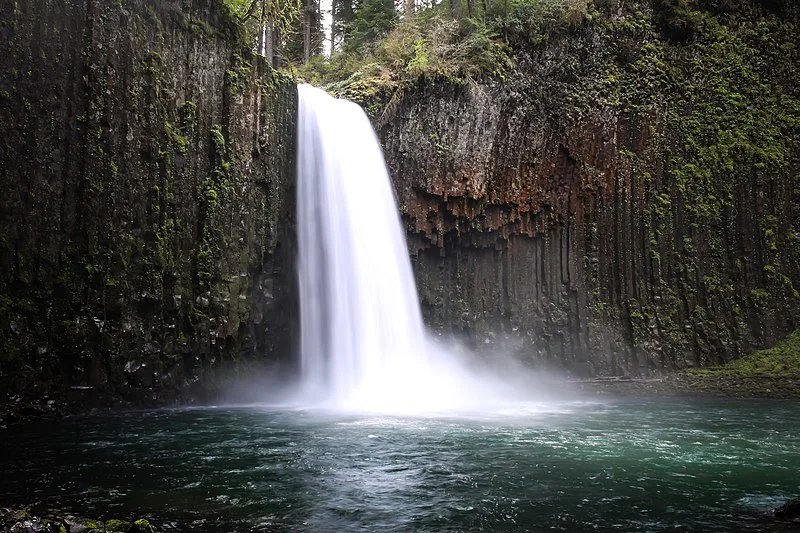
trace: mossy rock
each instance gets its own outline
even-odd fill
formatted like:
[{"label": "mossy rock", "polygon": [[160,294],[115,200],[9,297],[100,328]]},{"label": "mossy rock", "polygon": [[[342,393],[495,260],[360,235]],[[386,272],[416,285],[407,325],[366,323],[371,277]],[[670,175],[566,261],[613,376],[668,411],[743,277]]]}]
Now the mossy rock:
[{"label": "mossy rock", "polygon": [[105,526],[107,533],[127,533],[131,530],[132,524],[127,521],[116,519],[110,519],[105,522]]},{"label": "mossy rock", "polygon": [[[124,520],[112,519],[105,522],[105,529],[106,533],[154,533],[154,530],[148,520],[144,519],[140,519],[136,520],[132,523]],[[98,530],[102,528],[102,524],[98,529]]]},{"label": "mossy rock", "polygon": [[13,524],[20,521],[26,520],[30,520],[32,517],[28,511],[24,510],[8,510],[2,514],[2,521],[8,524]]},{"label": "mossy rock", "polygon": [[77,531],[80,532],[84,531],[89,532],[105,532],[106,530],[105,524],[101,521],[89,520],[68,516],[65,521],[71,532]]},{"label": "mossy rock", "polygon": [[155,533],[151,525],[148,520],[144,519],[140,519],[135,521],[128,530],[128,533]]}]

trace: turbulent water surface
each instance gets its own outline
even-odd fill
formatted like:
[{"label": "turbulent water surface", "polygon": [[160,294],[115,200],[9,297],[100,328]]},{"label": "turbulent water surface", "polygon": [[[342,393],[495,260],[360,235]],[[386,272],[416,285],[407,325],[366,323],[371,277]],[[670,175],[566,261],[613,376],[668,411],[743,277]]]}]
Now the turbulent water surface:
[{"label": "turbulent water surface", "polygon": [[87,516],[151,516],[161,529],[204,531],[624,531],[771,531],[759,513],[800,492],[800,411],[796,403],[752,402],[625,401],[530,404],[488,414],[426,417],[392,417],[270,407],[207,408],[137,412],[120,415],[71,418],[58,423],[6,429],[0,442],[0,496],[5,505],[36,503]]}]

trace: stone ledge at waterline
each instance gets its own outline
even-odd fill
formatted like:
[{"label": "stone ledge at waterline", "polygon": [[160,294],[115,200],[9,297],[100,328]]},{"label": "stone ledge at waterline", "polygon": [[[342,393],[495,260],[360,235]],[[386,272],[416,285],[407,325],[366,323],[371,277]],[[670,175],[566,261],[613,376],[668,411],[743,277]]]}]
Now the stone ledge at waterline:
[{"label": "stone ledge at waterline", "polygon": [[581,391],[591,393],[632,396],[722,396],[740,398],[800,398],[800,329],[795,331],[772,348],[754,352],[721,366],[687,370],[659,379],[604,378],[599,379],[579,380],[573,383]]},{"label": "stone ledge at waterline", "polygon": [[[0,526],[2,533],[156,533],[157,529],[152,526],[150,521],[146,519],[135,519],[130,521],[118,519],[95,520],[76,517],[69,514],[52,512],[33,513],[28,510],[4,508],[0,507]],[[777,508],[763,512],[759,518],[766,523],[776,527],[775,531],[796,531],[796,527],[800,524],[800,496],[789,500]]]},{"label": "stone ledge at waterline", "polygon": [[27,510],[0,508],[0,530],[4,533],[155,533],[154,529],[147,519],[138,519],[130,521],[118,519],[94,520],[76,517],[72,515],[53,512],[33,513]]},{"label": "stone ledge at waterline", "polygon": [[569,381],[576,390],[584,394],[629,397],[708,397],[749,398],[800,399],[800,376],[771,376],[727,377],[699,376],[683,373],[679,373],[667,377],[647,379],[637,378],[603,378]]},{"label": "stone ledge at waterline", "polygon": [[214,393],[226,375],[251,374],[258,366],[290,356],[294,301],[294,201],[293,186],[296,102],[296,86],[253,54],[223,0],[118,2],[44,0],[33,2],[1,2],[0,11],[0,196],[0,387],[14,403],[69,402],[96,408],[128,403],[147,406]]}]

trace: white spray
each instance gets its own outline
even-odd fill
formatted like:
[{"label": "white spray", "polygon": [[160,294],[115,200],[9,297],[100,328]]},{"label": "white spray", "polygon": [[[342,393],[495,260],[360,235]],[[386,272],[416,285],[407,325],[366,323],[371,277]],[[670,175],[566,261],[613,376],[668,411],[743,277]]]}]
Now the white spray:
[{"label": "white spray", "polygon": [[335,99],[320,89],[299,85],[297,214],[298,220],[302,379],[303,397],[308,401],[338,409],[407,413],[448,411],[485,405],[492,395],[486,375],[477,379],[444,351],[433,346],[424,329],[406,243],[390,181],[379,142],[362,108],[351,102]]}]

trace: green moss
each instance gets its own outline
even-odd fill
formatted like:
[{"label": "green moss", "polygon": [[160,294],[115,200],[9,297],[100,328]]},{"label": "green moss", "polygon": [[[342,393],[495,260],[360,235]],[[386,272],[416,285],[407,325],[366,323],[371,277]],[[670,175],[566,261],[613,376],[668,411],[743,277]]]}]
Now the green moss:
[{"label": "green moss", "polygon": [[212,37],[218,34],[217,30],[212,26],[203,20],[192,17],[190,20],[189,25],[190,31],[196,34],[208,37]]},{"label": "green moss", "polygon": [[179,114],[182,128],[182,132],[185,136],[194,133],[198,110],[196,103],[190,100],[188,100],[179,106]]},{"label": "green moss", "polygon": [[109,160],[108,165],[108,174],[110,178],[112,181],[116,181],[118,177],[119,173],[119,169],[114,160]]},{"label": "green moss", "polygon": [[130,527],[131,527],[131,523],[127,521],[116,519],[110,519],[105,522],[105,528],[108,533],[127,533]]},{"label": "green moss", "polygon": [[129,533],[155,533],[151,525],[146,519],[140,519],[135,521],[129,530]]},{"label": "green moss", "polygon": [[165,122],[164,126],[164,130],[170,142],[178,152],[182,154],[186,152],[187,148],[188,142],[187,138],[183,135],[169,122]]},{"label": "green moss", "polygon": [[224,151],[225,147],[225,138],[221,125],[216,124],[211,127],[210,133],[212,141],[216,149],[220,153]]},{"label": "green moss", "polygon": [[144,65],[147,72],[152,75],[157,75],[163,64],[163,58],[158,52],[154,51],[149,51],[148,53],[142,61],[143,65]]},{"label": "green moss", "polygon": [[212,282],[220,277],[220,261],[223,254],[219,244],[225,241],[225,237],[219,234],[220,230],[224,225],[221,219],[223,215],[223,206],[228,205],[232,195],[231,189],[236,177],[234,164],[229,160],[230,154],[222,127],[216,124],[210,129],[211,139],[214,149],[214,169],[201,181],[199,189],[201,229],[201,238],[196,251],[196,272],[198,281],[203,289],[208,290]]},{"label": "green moss", "polygon": [[246,61],[240,56],[236,55],[234,62],[235,66],[225,72],[225,82],[227,90],[233,95],[238,95],[243,93],[247,87],[252,71],[252,65]]},{"label": "green moss", "polygon": [[162,269],[166,270],[170,270],[175,268],[174,252],[171,240],[175,232],[175,220],[171,218],[165,218],[164,222],[160,225],[156,227],[155,232],[159,262]]},{"label": "green moss", "polygon": [[16,522],[26,520],[32,520],[32,515],[26,510],[22,509],[20,510],[15,510],[8,513],[4,517],[6,521],[11,522]]},{"label": "green moss", "polygon": [[223,0],[222,4],[229,12],[232,17],[243,18],[246,14],[249,8],[250,4],[249,0]]},{"label": "green moss", "polygon": [[742,377],[765,376],[783,377],[800,375],[800,329],[794,332],[773,348],[754,352],[748,355],[730,362],[723,366],[704,369],[693,369],[686,372],[691,375],[714,377]]},{"label": "green moss", "polygon": [[[741,318],[757,312],[766,323],[780,310],[796,317],[797,304],[789,301],[800,295],[792,282],[800,241],[790,234],[794,215],[789,216],[778,199],[764,192],[782,190],[797,177],[793,156],[800,146],[800,100],[791,88],[795,85],[793,62],[778,45],[795,35],[792,23],[746,5],[723,16],[699,8],[700,3],[688,0],[677,18],[691,26],[691,41],[665,41],[650,13],[635,12],[634,5],[606,23],[597,20],[599,38],[608,40],[602,48],[613,51],[616,60],[609,66],[601,55],[589,55],[590,76],[576,72],[576,81],[571,83],[567,116],[580,117],[597,113],[598,101],[633,120],[645,120],[652,126],[647,146],[620,147],[618,163],[630,170],[632,183],[645,193],[645,240],[657,300],[648,312],[658,326],[658,334],[670,340],[670,349],[678,367],[688,351],[721,354],[737,352],[745,339],[758,337],[760,329]],[[739,261],[733,242],[753,246],[762,253],[756,263]],[[736,229],[744,220],[755,225],[753,238]],[[736,290],[743,278],[749,280],[748,292]],[[774,68],[789,69],[777,77]],[[592,292],[602,297],[601,287]],[[752,197],[742,200],[742,192]],[[758,211],[750,209],[758,201]]]}]

